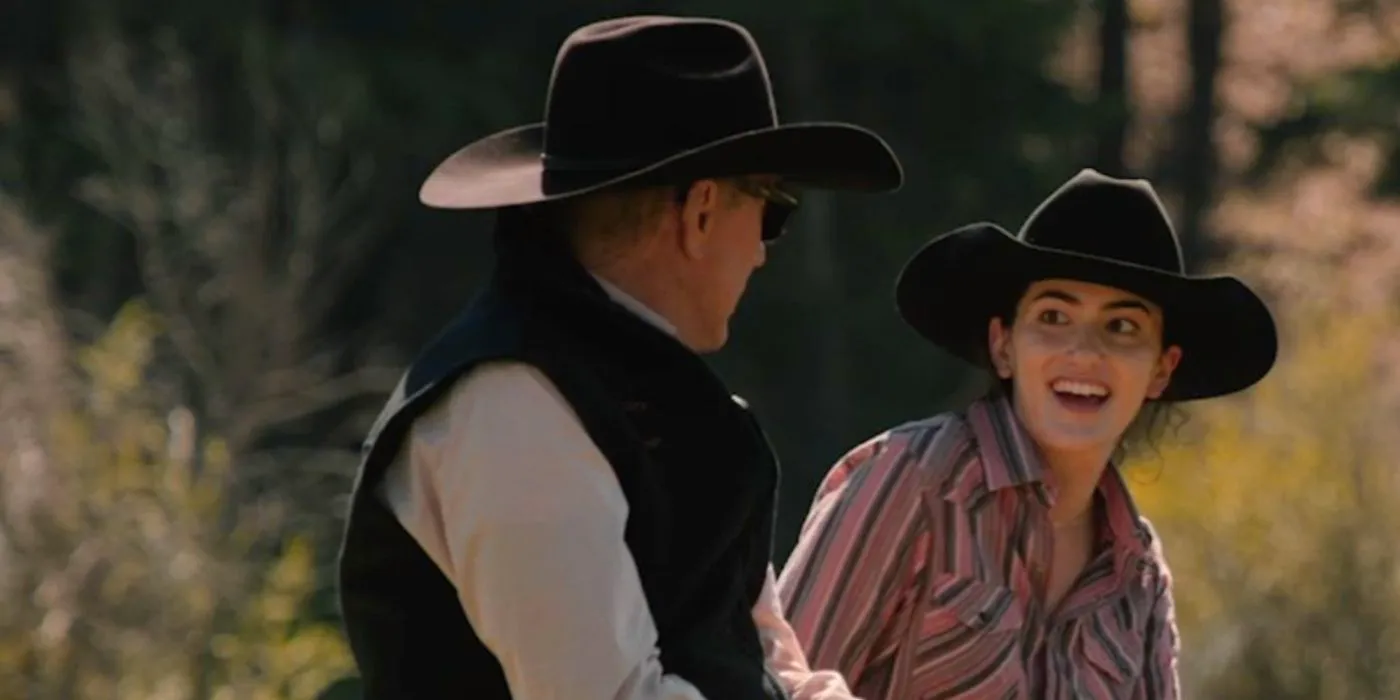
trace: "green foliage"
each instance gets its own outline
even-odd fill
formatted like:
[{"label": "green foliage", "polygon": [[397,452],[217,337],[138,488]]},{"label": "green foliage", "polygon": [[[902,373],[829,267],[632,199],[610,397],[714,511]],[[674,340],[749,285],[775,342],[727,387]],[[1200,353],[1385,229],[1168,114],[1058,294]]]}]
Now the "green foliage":
[{"label": "green foliage", "polygon": [[1192,407],[1191,424],[1202,431],[1198,439],[1164,447],[1160,463],[1144,463],[1154,476],[1130,480],[1141,506],[1160,531],[1174,573],[1178,611],[1186,651],[1183,666],[1196,696],[1239,699],[1368,698],[1395,697],[1400,683],[1400,558],[1393,546],[1400,524],[1394,505],[1400,498],[1400,485],[1393,468],[1393,447],[1376,419],[1381,397],[1374,377],[1377,352],[1397,321],[1392,314],[1342,314],[1325,307],[1299,304],[1288,307],[1283,323],[1298,330],[1288,336],[1277,372],[1244,396]]},{"label": "green foliage", "polygon": [[[124,308],[103,337],[80,355],[81,390],[67,413],[37,417],[45,432],[42,483],[30,486],[27,497],[41,501],[28,518],[5,517],[6,565],[35,588],[34,605],[0,608],[0,696],[72,700],[233,699],[276,700],[308,699],[351,669],[348,650],[335,626],[301,622],[301,608],[318,587],[311,542],[282,528],[275,501],[241,502],[232,496],[236,466],[219,438],[202,434],[188,410],[163,400],[152,362],[162,322],[138,301]],[[20,480],[6,480],[8,498],[26,498]],[[3,391],[57,389],[10,384]],[[5,454],[4,462],[17,465],[23,455]]]}]

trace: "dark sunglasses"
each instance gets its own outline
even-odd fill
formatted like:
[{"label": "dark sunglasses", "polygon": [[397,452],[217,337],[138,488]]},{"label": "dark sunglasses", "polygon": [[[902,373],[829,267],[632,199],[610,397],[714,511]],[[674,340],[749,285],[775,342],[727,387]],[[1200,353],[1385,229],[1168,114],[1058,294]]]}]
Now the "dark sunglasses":
[{"label": "dark sunglasses", "polygon": [[787,222],[799,205],[799,200],[795,195],[782,189],[778,186],[771,186],[740,179],[733,182],[736,189],[743,193],[763,200],[765,204],[763,215],[761,238],[766,242],[776,241],[784,234]]},{"label": "dark sunglasses", "polygon": [[[766,243],[771,243],[782,237],[789,219],[799,206],[799,200],[795,195],[782,189],[778,186],[771,186],[739,178],[731,181],[736,190],[746,195],[763,200],[765,204],[762,218],[761,238]],[[683,202],[690,188],[690,182],[679,187],[677,192],[678,200]]]}]

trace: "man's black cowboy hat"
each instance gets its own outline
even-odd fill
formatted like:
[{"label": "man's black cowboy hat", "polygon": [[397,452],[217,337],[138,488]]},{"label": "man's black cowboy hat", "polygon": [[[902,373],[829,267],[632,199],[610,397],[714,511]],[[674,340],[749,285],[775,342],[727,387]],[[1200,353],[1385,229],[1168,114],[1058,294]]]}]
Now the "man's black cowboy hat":
[{"label": "man's black cowboy hat", "polygon": [[544,121],[503,131],[469,144],[444,160],[423,183],[419,199],[430,207],[453,209],[496,208],[547,201],[626,183],[668,185],[701,178],[773,173],[794,184],[826,189],[891,192],[901,186],[904,174],[896,157],[885,141],[866,129],[842,123],[779,124],[767,71],[759,48],[746,28],[718,19],[641,16],[600,21],[575,30],[559,49],[548,88]]},{"label": "man's black cowboy hat", "polygon": [[1277,334],[1273,317],[1261,298],[1240,280],[1230,276],[1196,277],[1185,275],[1181,249],[1167,212],[1147,181],[1115,179],[1086,168],[1064,184],[1033,212],[1016,236],[993,223],[974,223],[941,235],[922,248],[907,262],[896,284],[896,303],[906,322],[931,342],[971,363],[986,367],[989,319],[1012,308],[1030,282],[1047,279],[1071,279],[1105,285],[1137,294],[1163,307],[1167,342],[1182,346],[1182,358],[1161,400],[1180,401],[1220,396],[1248,388],[1268,374],[1277,357]]}]

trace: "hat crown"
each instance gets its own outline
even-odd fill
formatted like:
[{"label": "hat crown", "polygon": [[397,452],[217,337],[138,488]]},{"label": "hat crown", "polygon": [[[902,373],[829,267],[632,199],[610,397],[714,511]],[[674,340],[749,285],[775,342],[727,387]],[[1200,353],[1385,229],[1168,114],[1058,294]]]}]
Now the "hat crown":
[{"label": "hat crown", "polygon": [[970,363],[987,366],[987,320],[1005,312],[1035,279],[1075,279],[1126,291],[1158,303],[1166,320],[1165,341],[1183,348],[1182,359],[1160,400],[1177,401],[1221,396],[1249,387],[1267,374],[1277,358],[1277,328],[1263,299],[1239,279],[1227,276],[1195,277],[1184,274],[1181,250],[1164,208],[1149,184],[1140,180],[1120,180],[1085,169],[1051,195],[1029,218],[1016,237],[994,223],[971,224],[934,238],[905,264],[896,286],[897,305],[905,321],[925,338]]},{"label": "hat crown", "polygon": [[1149,182],[1108,177],[1086,168],[1058,189],[1031,214],[1018,235],[1024,242],[1035,246],[1112,260],[1156,269],[1175,274],[1186,274],[1180,243],[1165,209]]},{"label": "hat crown", "polygon": [[776,126],[778,121],[768,73],[756,42],[745,28],[723,20],[658,16],[639,16],[607,20],[582,27],[566,38],[557,55],[547,94],[545,114],[544,157],[547,168],[559,170],[611,169],[651,162],[733,135]]}]

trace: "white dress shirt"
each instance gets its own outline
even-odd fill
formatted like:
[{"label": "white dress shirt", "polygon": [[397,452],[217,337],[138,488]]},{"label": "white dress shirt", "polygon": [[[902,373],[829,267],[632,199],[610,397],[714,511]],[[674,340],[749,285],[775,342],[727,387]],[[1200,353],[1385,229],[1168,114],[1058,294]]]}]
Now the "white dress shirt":
[{"label": "white dress shirt", "polygon": [[[443,400],[414,423],[403,451],[387,471],[378,492],[406,529],[456,587],[465,614],[484,645],[498,658],[515,700],[707,700],[692,684],[660,667],[658,637],[624,534],[629,507],[610,465],[588,435],[574,411],[540,370],[519,362],[485,363],[458,380]],[[851,695],[839,673],[811,671],[779,604],[772,565],[753,613],[771,669],[795,700],[851,700]],[[671,334],[676,330],[666,320],[602,278],[597,279],[614,301]]]}]

